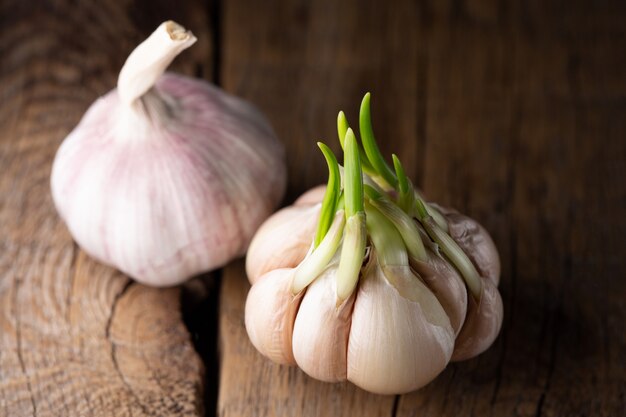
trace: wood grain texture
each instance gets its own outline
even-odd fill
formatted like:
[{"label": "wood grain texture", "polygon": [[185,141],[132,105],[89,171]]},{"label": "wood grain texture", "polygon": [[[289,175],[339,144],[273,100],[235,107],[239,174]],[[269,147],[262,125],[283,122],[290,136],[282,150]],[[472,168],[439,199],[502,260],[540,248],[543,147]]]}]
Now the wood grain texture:
[{"label": "wood grain texture", "polygon": [[114,270],[95,263],[76,247],[54,209],[49,191],[49,173],[55,150],[94,99],[115,86],[118,71],[130,51],[162,21],[170,17],[184,21],[198,34],[199,42],[176,68],[189,74],[210,72],[210,35],[204,5],[199,2],[188,2],[185,7],[175,7],[165,2],[35,2],[3,1],[0,5],[0,374],[0,416],[133,416],[202,415],[203,368],[181,319],[178,289],[157,290],[135,284]]},{"label": "wood grain texture", "polygon": [[301,2],[225,0],[222,7],[222,83],[225,88],[258,104],[268,115],[288,149],[290,186],[287,201],[326,178],[325,166],[313,143],[319,139],[330,142],[337,151],[334,121],[338,110],[343,109],[354,126],[362,93],[372,90],[374,126],[384,152],[400,154],[410,174],[434,200],[454,206],[479,220],[491,232],[501,252],[503,267],[501,290],[505,305],[505,322],[500,336],[490,350],[473,360],[452,365],[424,390],[394,398],[370,395],[346,384],[332,385],[315,382],[296,369],[273,365],[253,350],[243,327],[243,303],[249,287],[240,265],[227,268],[222,286],[220,316],[221,370],[218,409],[219,415],[502,416],[613,416],[626,414],[626,366],[623,360],[626,344],[623,322],[626,318],[625,245],[620,241],[626,232],[626,175],[626,143],[623,136],[626,113],[626,8],[618,1],[585,2],[501,1],[480,0],[404,2]]},{"label": "wood grain texture", "polygon": [[[269,416],[617,416],[626,414],[625,258],[626,166],[626,5],[621,1],[459,0],[431,1],[227,0],[184,2],[125,0],[116,2],[28,1],[3,0],[0,4],[0,416],[104,415],[109,416],[178,415]],[[434,382],[419,392],[396,397],[371,395],[347,383],[335,385],[316,382],[297,369],[272,365],[254,350],[244,330],[244,301],[249,287],[239,260],[222,272],[219,312],[214,304],[218,285],[210,278],[189,283],[184,292],[186,321],[206,366],[202,364],[181,321],[179,289],[150,290],[89,259],[75,245],[54,211],[49,193],[49,170],[55,150],[92,101],[115,85],[118,70],[133,47],[161,22],[172,17],[197,34],[199,42],[174,63],[173,70],[219,81],[225,89],[252,101],[266,113],[287,147],[289,171],[288,202],[309,187],[326,180],[326,166],[314,143],[321,138],[338,151],[334,120],[341,108],[354,126],[362,93],[372,91],[374,126],[384,154],[399,153],[409,174],[434,200],[457,207],[487,226],[502,253],[503,273],[500,287],[506,308],[502,333],[490,350],[474,360],[449,366]],[[215,343],[214,314],[219,314],[219,376],[211,359]],[[219,383],[219,396],[214,407],[213,391]]]}]

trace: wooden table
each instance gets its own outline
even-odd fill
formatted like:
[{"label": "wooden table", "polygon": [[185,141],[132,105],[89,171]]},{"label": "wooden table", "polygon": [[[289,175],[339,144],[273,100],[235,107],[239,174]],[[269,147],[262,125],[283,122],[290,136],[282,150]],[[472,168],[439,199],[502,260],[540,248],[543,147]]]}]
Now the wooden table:
[{"label": "wooden table", "polygon": [[[284,1],[220,0],[176,2],[158,1],[79,2],[3,0],[0,4],[0,416],[145,416],[218,414],[224,416],[626,416],[626,302],[626,185],[626,4],[622,1],[570,2],[470,0],[448,1]],[[324,181],[327,170],[314,142],[323,138],[337,149],[334,120],[340,108],[354,121],[362,93],[372,91],[375,128],[385,154],[400,153],[411,177],[434,199],[474,216],[490,230],[501,252],[503,267],[501,289],[506,313],[502,333],[490,350],[474,360],[453,365],[422,391],[395,397],[370,395],[349,384],[333,385],[316,382],[297,370],[273,365],[255,353],[243,328],[244,300],[249,287],[239,260],[219,272],[197,278],[181,288],[158,290],[136,284],[117,272],[94,262],[76,247],[54,210],[49,191],[50,164],[57,147],[91,102],[114,86],[118,71],[130,50],[162,21],[171,18],[185,25],[199,37],[198,43],[178,58],[172,69],[209,80],[257,104],[268,116],[288,150],[289,184],[287,203],[306,188]]]}]

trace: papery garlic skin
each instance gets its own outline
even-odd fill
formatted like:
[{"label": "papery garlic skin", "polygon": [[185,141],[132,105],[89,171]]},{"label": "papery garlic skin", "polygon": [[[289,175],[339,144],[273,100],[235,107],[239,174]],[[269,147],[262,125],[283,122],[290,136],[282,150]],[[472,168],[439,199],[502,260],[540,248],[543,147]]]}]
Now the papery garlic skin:
[{"label": "papery garlic skin", "polygon": [[456,336],[460,332],[466,317],[467,312],[468,296],[467,290],[462,278],[456,269],[438,255],[427,249],[428,258],[428,262],[422,262],[412,259],[411,266],[439,301],[449,319]]},{"label": "papery garlic skin", "polygon": [[496,287],[499,283],[501,270],[500,258],[496,247],[491,237],[484,227],[474,220],[458,213],[451,213],[446,215],[450,235],[471,259],[474,263],[480,275],[490,280]]},{"label": "papery garlic skin", "polygon": [[479,302],[470,296],[469,300],[467,317],[463,327],[457,337],[451,361],[462,361],[476,356],[488,349],[492,344],[498,335],[502,325],[503,317],[503,303],[497,287],[488,279],[483,279],[483,291]]},{"label": "papery garlic skin", "polygon": [[463,215],[452,209],[433,204],[444,216],[448,224],[448,231],[450,235],[473,262],[481,276],[490,280],[494,285],[498,286],[501,272],[501,267],[499,254],[494,242],[490,235],[480,223],[470,217]]},{"label": "papery garlic skin", "polygon": [[338,382],[346,380],[347,374],[347,348],[350,329],[354,294],[337,307],[335,302],[337,298],[336,283],[337,263],[330,265],[307,289],[299,308],[294,325],[292,342],[294,358],[298,366],[309,375],[319,380],[329,382]]},{"label": "papery garlic skin", "polygon": [[271,270],[279,268],[294,268],[303,260],[311,247],[319,218],[321,203],[313,203],[286,207],[273,214],[264,222],[255,234],[250,244],[246,257],[246,273],[251,284],[256,282],[260,276]]},{"label": "papery garlic skin", "polygon": [[175,285],[198,273],[217,268],[245,252],[256,229],[281,200],[285,187],[284,150],[264,117],[252,106],[202,81],[179,75],[161,73],[174,56],[195,39],[189,40],[179,26],[167,21],[142,46],[142,56],[152,56],[157,64],[152,70],[141,62],[135,73],[157,80],[153,86],[137,85],[129,82],[136,62],[129,57],[127,76],[120,76],[120,90],[114,90],[96,101],[61,145],[54,160],[51,176],[52,195],[56,208],[79,246],[96,259],[117,268],[141,282],[156,286]]},{"label": "papery garlic skin", "polygon": [[[348,380],[368,391],[379,394],[400,394],[416,390],[433,380],[446,366],[451,356],[454,344],[454,332],[446,314],[432,293],[413,275],[397,277],[397,285],[401,285],[403,295],[389,282],[378,262],[372,262],[366,270],[357,290],[348,345]],[[408,294],[412,299],[406,298]]]},{"label": "papery garlic skin", "polygon": [[294,323],[303,293],[295,295],[291,293],[291,283],[293,279],[294,269],[276,269],[262,276],[252,287],[247,297],[245,309],[245,327],[252,343],[258,351],[276,363],[292,365],[296,363],[294,358],[292,346],[292,338]]}]

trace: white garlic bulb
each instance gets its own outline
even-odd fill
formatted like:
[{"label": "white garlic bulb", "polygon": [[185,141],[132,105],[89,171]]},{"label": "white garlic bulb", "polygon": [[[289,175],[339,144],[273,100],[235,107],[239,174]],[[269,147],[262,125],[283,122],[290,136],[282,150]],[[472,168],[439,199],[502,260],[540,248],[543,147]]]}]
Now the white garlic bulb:
[{"label": "white garlic bulb", "polygon": [[365,96],[359,117],[363,148],[359,145],[343,114],[338,116],[338,133],[344,152],[343,172],[334,155],[326,145],[319,144],[329,166],[329,185],[308,191],[291,206],[276,213],[260,229],[248,253],[246,264],[252,286],[246,304],[246,329],[254,346],[264,355],[276,362],[296,365],[309,375],[323,381],[338,382],[347,380],[364,389],[378,394],[402,394],[422,387],[435,378],[451,360],[464,360],[480,354],[494,342],[502,323],[502,301],[496,286],[499,278],[499,258],[492,239],[479,224],[460,214],[424,202],[420,193],[413,188],[396,156],[393,171],[381,156],[371,132],[368,95]]},{"label": "white garlic bulb", "polygon": [[284,150],[268,123],[254,107],[205,82],[180,75],[162,74],[175,56],[195,42],[196,38],[177,23],[169,21],[164,23],[130,55],[120,74],[117,88],[95,102],[58,149],[51,175],[52,196],[58,211],[76,241],[87,253],[105,263],[116,267],[139,281],[156,286],[174,285],[197,273],[219,267],[245,252],[256,229],[281,200],[285,187]]}]

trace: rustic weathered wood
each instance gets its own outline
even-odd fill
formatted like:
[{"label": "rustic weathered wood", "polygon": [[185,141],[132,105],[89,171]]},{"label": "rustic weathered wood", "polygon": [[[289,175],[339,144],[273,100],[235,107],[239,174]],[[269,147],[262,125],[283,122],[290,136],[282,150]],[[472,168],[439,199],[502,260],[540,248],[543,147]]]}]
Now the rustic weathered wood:
[{"label": "rustic weathered wood", "polygon": [[[165,2],[30,2],[6,0],[0,4],[0,416],[107,415],[197,415],[203,413],[233,416],[420,415],[557,416],[614,416],[626,414],[625,266],[626,158],[626,8],[622,1],[570,2],[470,0],[452,1],[316,1],[311,2],[230,0],[176,4]],[[211,357],[214,338],[212,296],[197,295],[192,282],[183,301],[204,306],[186,309],[187,321],[209,373],[203,380],[203,367],[182,324],[178,289],[158,290],[130,283],[126,277],[92,261],[75,246],[52,208],[48,182],[50,163],[60,142],[95,98],[114,86],[119,68],[132,47],[168,17],[179,21],[194,30],[200,41],[175,63],[176,70],[218,80],[228,90],[253,101],[267,114],[288,149],[290,180],[287,201],[326,178],[326,167],[314,141],[324,139],[338,152],[334,122],[338,110],[343,108],[354,126],[362,93],[372,90],[375,131],[385,153],[400,153],[410,175],[435,200],[452,205],[478,219],[491,231],[501,251],[503,270],[501,290],[506,305],[503,332],[491,349],[475,360],[453,365],[424,390],[395,398],[370,395],[349,384],[319,384],[296,369],[269,364],[250,345],[243,326],[244,299],[249,287],[240,261],[223,271],[219,311],[221,357],[218,408],[214,411],[212,390],[218,380]]]},{"label": "rustic weathered wood", "polygon": [[626,112],[625,49],[623,23],[626,9],[607,3],[591,8],[585,3],[568,3],[567,8],[523,2],[509,4],[504,8],[486,1],[467,3],[428,32],[429,58],[424,186],[430,195],[479,219],[493,234],[504,259],[501,290],[505,304],[505,321],[501,337],[490,350],[474,361],[453,366],[426,391],[401,398],[397,415],[445,414],[452,415],[612,416],[625,414],[624,385],[626,369],[618,351],[624,353],[625,284],[624,245],[618,243],[625,230],[626,188],[624,184],[626,145],[623,135]]},{"label": "rustic weathered wood", "polygon": [[184,7],[148,2],[46,2],[3,1],[0,5],[0,415],[5,416],[131,416],[202,415],[203,368],[181,319],[178,289],[158,290],[135,284],[114,270],[95,263],[76,247],[54,210],[49,191],[49,173],[53,156],[62,139],[72,129],[91,102],[114,86],[118,72],[128,53],[164,19],[173,18],[186,22],[198,35],[199,43],[185,55],[184,64],[176,66],[181,72],[211,74],[210,41],[208,19],[202,2],[187,2]]},{"label": "rustic weathered wood", "polygon": [[267,113],[288,148],[290,179],[288,202],[305,189],[324,180],[327,171],[313,143],[320,139],[328,140],[337,151],[334,122],[337,110],[344,109],[353,125],[363,91],[372,90],[375,130],[385,152],[398,152],[418,184],[435,200],[452,205],[478,219],[491,231],[501,251],[503,266],[501,290],[505,304],[505,321],[501,335],[489,351],[472,361],[454,364],[424,390],[395,398],[370,395],[346,384],[331,385],[315,382],[294,368],[279,367],[262,358],[248,342],[243,325],[243,304],[248,287],[240,264],[227,268],[222,285],[220,316],[221,370],[218,409],[219,415],[377,415],[612,416],[626,413],[626,366],[622,358],[626,343],[624,331],[626,285],[623,236],[626,232],[626,192],[625,179],[626,65],[626,8],[619,2],[464,1],[454,2],[350,2],[316,1],[311,3],[228,1],[223,4],[222,86],[257,103]]}]

